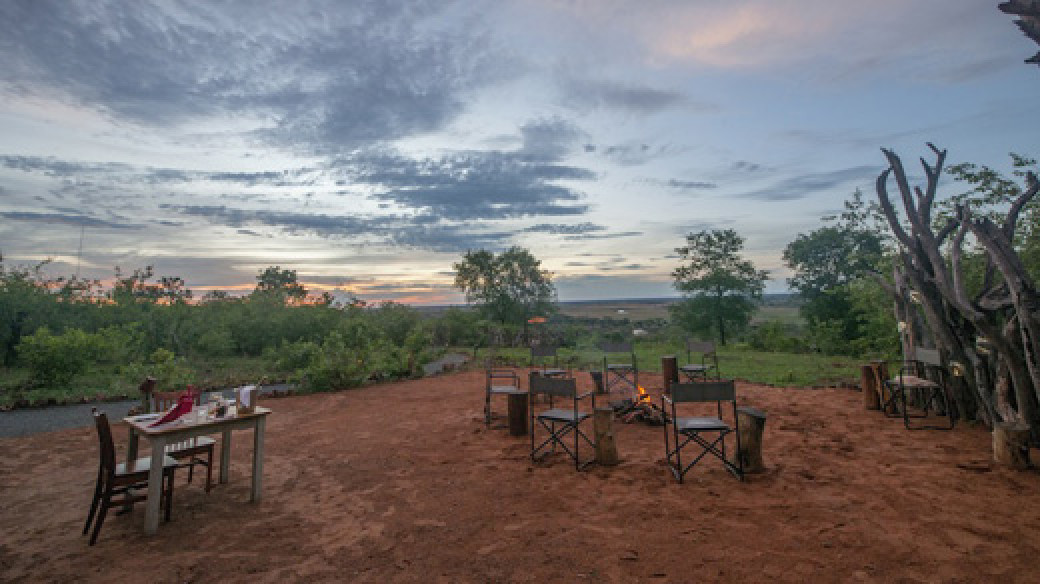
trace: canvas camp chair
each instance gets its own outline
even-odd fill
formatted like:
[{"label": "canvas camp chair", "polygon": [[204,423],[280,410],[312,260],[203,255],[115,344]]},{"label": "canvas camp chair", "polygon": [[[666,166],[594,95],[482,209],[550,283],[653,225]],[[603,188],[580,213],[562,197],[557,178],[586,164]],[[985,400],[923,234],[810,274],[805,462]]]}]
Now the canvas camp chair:
[{"label": "canvas camp chair", "polygon": [[531,353],[531,368],[540,368],[541,375],[548,377],[562,377],[567,376],[568,371],[559,367],[558,349],[554,346],[544,345],[534,345],[530,347]]},{"label": "canvas camp chair", "polygon": [[[680,367],[680,371],[689,381],[704,380],[708,379],[709,372],[713,372],[712,377],[718,379],[720,375],[715,343],[711,341],[696,341],[689,338],[686,342],[687,356],[687,364]],[[698,360],[694,361],[694,354],[699,356]]]},{"label": "canvas camp chair", "polygon": [[[743,464],[738,455],[735,463],[727,458],[725,440],[729,434],[736,434],[736,455],[740,449],[739,425],[736,409],[735,383],[731,380],[717,380],[672,384],[668,395],[662,395],[662,408],[671,415],[665,418],[664,430],[667,462],[672,473],[680,484],[689,470],[709,454],[721,460],[725,467],[739,479],[743,480]],[[716,402],[716,417],[680,416],[677,405],[688,403],[705,403]],[[682,452],[686,446],[699,447],[699,453],[688,463],[683,463]],[[732,426],[723,419],[723,402],[728,402],[732,408]]]},{"label": "canvas camp chair", "polygon": [[[638,393],[638,368],[636,355],[632,343],[603,343],[600,349],[604,352],[603,363],[603,375],[604,391],[609,394],[634,399]],[[612,355],[621,355],[627,353],[627,362],[619,362],[611,363]]]},{"label": "canvas camp chair", "polygon": [[[590,410],[595,410],[595,393],[591,391],[578,395],[575,378],[555,378],[543,376],[533,371],[529,378],[531,433],[531,459],[536,462],[555,452],[557,445],[574,460],[576,469],[580,470],[592,463],[594,459],[582,462],[579,454],[581,441],[594,448],[594,442],[582,431],[581,424],[592,417],[591,413],[579,409],[580,401],[587,398],[591,399]],[[534,398],[539,394],[547,397],[548,409],[536,411]],[[548,437],[536,446],[536,435],[539,426],[548,433]],[[569,433],[573,433],[573,443],[569,446],[565,440]]]},{"label": "canvas camp chair", "polygon": [[[934,429],[949,430],[955,426],[955,416],[951,409],[952,405],[948,383],[948,374],[938,349],[928,349],[921,347],[914,347],[914,358],[904,360],[898,375],[885,381],[885,386],[888,391],[882,410],[889,416],[902,416],[906,429]],[[947,421],[944,425],[928,424],[912,425],[911,420],[929,418],[932,411],[938,416],[946,416]],[[912,404],[914,411],[909,410]]]},{"label": "canvas camp chair", "polygon": [[520,385],[519,376],[514,370],[505,368],[495,368],[492,361],[489,360],[486,370],[485,399],[484,415],[486,426],[490,427],[494,415],[492,409],[492,397],[496,395],[508,395],[522,392]]}]

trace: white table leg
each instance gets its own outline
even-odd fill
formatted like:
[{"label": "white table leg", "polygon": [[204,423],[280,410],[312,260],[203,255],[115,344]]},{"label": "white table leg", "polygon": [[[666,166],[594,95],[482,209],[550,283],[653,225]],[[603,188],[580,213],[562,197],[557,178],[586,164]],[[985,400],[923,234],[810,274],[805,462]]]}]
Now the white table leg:
[{"label": "white table leg", "polygon": [[255,423],[254,432],[253,464],[252,469],[252,479],[251,502],[257,503],[261,501],[262,493],[263,465],[263,459],[265,420],[265,416],[258,416]]},{"label": "white table leg", "polygon": [[149,472],[148,493],[146,504],[145,525],[145,533],[150,536],[157,533],[158,529],[163,486],[163,463],[166,440],[161,436],[155,436],[151,441],[151,459]]},{"label": "white table leg", "polygon": [[231,449],[231,435],[232,433],[230,429],[224,429],[222,432],[222,437],[220,461],[219,483],[226,484],[229,479],[229,473]]}]

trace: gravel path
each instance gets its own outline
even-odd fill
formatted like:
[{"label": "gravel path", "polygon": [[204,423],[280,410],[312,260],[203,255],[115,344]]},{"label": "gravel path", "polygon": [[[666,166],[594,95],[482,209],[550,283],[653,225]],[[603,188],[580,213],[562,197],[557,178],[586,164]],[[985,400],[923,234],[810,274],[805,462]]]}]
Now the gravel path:
[{"label": "gravel path", "polygon": [[[96,407],[107,415],[110,420],[117,420],[126,416],[130,408],[140,404],[139,400],[117,401],[17,409],[0,413],[0,438],[24,436],[42,432],[48,432],[62,429],[88,426],[92,424],[91,408]],[[261,395],[269,395],[274,392],[284,392],[290,389],[290,385],[269,385],[261,388]],[[208,399],[210,395],[218,394],[231,398],[234,390],[230,389],[219,392],[209,392],[204,394],[203,399]]]}]

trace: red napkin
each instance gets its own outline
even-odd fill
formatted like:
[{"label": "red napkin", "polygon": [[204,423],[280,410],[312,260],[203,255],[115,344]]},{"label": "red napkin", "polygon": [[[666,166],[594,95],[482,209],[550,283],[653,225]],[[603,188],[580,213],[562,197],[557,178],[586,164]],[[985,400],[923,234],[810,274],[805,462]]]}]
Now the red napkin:
[{"label": "red napkin", "polygon": [[177,405],[173,407],[164,415],[159,420],[149,425],[152,427],[171,422],[185,414],[191,412],[194,401],[193,393],[190,388],[189,391],[179,396]]}]

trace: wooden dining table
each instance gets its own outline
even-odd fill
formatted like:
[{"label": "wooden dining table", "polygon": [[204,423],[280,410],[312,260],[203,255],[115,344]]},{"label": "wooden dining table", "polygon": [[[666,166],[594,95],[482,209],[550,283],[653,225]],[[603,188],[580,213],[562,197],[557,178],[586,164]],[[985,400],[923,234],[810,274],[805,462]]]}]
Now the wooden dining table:
[{"label": "wooden dining table", "polygon": [[127,461],[132,465],[137,459],[139,436],[149,442],[151,450],[145,520],[145,533],[151,535],[158,531],[162,480],[163,458],[166,446],[196,437],[220,433],[222,437],[220,459],[219,482],[223,484],[228,482],[230,459],[232,430],[253,429],[252,482],[249,501],[255,503],[260,502],[262,494],[263,456],[265,420],[272,410],[257,406],[252,412],[239,414],[233,410],[223,417],[197,420],[193,411],[172,422],[152,427],[158,416],[156,414],[124,417],[129,428]]}]

